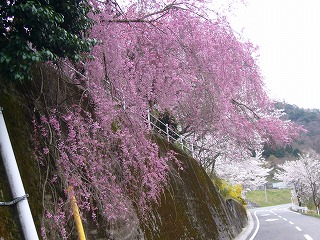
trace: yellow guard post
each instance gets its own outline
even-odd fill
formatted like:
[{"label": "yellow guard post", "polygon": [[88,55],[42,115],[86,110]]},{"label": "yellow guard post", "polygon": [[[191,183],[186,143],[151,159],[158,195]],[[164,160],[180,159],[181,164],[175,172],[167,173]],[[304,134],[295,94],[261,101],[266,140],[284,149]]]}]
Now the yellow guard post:
[{"label": "yellow guard post", "polygon": [[74,187],[70,186],[68,187],[68,191],[70,195],[70,200],[72,208],[74,218],[78,234],[79,238],[79,240],[86,240],[86,239],[82,223],[82,220],[81,220],[78,206],[76,200],[73,190],[73,188]]}]

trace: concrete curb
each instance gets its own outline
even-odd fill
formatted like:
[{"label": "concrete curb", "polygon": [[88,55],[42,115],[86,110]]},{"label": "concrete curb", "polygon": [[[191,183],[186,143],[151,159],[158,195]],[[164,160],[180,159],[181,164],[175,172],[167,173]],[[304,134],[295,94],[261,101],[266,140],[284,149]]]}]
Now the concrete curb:
[{"label": "concrete curb", "polygon": [[254,227],[254,222],[251,214],[248,210],[247,212],[248,219],[248,223],[246,227],[244,227],[242,231],[234,240],[247,240]]}]

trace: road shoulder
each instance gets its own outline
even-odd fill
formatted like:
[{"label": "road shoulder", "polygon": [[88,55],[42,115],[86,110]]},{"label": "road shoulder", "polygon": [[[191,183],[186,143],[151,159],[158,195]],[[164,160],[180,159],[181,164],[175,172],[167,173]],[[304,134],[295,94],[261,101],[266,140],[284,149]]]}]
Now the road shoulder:
[{"label": "road shoulder", "polygon": [[254,222],[251,214],[250,211],[247,211],[248,221],[248,223],[246,227],[244,227],[242,231],[234,240],[246,240],[252,231],[254,227]]}]

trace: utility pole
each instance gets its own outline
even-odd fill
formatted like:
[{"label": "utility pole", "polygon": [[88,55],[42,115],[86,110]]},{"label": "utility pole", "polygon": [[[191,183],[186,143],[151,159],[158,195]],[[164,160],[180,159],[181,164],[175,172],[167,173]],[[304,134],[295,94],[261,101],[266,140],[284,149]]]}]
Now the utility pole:
[{"label": "utility pole", "polygon": [[11,191],[14,200],[7,203],[2,201],[2,206],[16,204],[18,215],[21,225],[22,231],[24,235],[25,240],[39,240],[28,202],[27,197],[28,196],[25,192],[22,181],[16,161],[13,150],[3,116],[2,108],[0,106],[0,150],[4,166]]},{"label": "utility pole", "polygon": [[265,188],[265,202],[268,202],[267,191],[267,184],[266,182],[264,186]]}]

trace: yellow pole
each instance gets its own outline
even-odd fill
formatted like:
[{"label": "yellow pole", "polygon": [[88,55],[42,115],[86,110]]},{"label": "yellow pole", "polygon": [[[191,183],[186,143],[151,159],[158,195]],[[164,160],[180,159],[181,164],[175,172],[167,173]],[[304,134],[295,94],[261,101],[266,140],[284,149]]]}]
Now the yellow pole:
[{"label": "yellow pole", "polygon": [[83,227],[82,222],[80,215],[79,210],[74,193],[73,192],[73,187],[71,186],[68,187],[68,192],[69,192],[71,197],[70,200],[72,208],[74,218],[78,234],[79,238],[79,240],[86,240],[86,239]]}]

